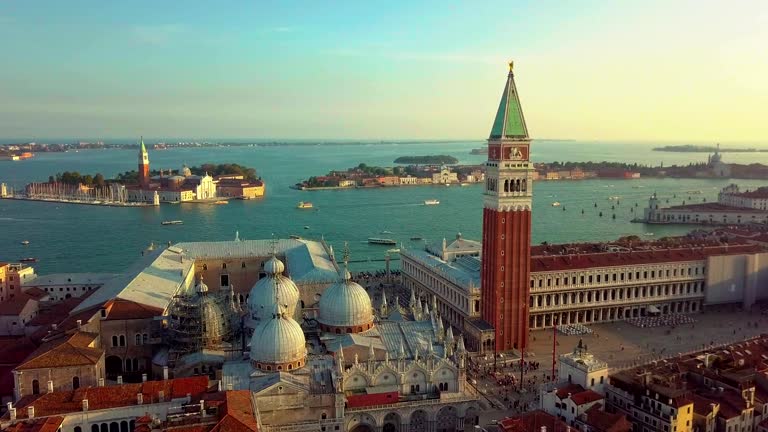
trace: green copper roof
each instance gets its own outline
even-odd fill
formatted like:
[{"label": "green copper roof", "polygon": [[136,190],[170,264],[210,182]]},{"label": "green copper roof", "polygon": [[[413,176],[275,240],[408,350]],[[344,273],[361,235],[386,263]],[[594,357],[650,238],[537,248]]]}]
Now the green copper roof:
[{"label": "green copper roof", "polygon": [[517,93],[512,71],[510,70],[506,84],[493,125],[490,136],[491,139],[514,138],[528,138],[528,133],[520,103]]},{"label": "green copper roof", "polygon": [[142,153],[146,153],[147,151],[142,137],[140,141],[141,147],[141,151]]}]

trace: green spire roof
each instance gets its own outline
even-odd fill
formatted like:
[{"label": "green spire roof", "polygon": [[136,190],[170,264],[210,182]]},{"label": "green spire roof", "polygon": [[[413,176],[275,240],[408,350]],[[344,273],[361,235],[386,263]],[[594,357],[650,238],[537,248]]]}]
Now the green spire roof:
[{"label": "green spire roof", "polygon": [[513,63],[510,62],[508,77],[494,121],[489,139],[500,139],[507,138],[528,139],[528,133],[519,99],[517,93],[512,70]]},{"label": "green spire roof", "polygon": [[143,135],[140,140],[140,142],[141,150],[140,148],[141,153],[145,153],[147,152],[143,139]]}]

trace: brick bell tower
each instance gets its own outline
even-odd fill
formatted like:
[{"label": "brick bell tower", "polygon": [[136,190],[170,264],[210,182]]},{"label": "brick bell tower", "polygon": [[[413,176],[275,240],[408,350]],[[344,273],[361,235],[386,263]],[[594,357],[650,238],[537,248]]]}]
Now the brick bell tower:
[{"label": "brick bell tower", "polygon": [[529,314],[528,302],[529,294],[532,191],[533,164],[530,160],[530,141],[514,80],[513,63],[510,62],[507,80],[488,140],[488,160],[486,164],[486,182],[483,198],[482,259],[481,282],[482,304],[482,318],[495,328],[495,351],[499,352],[514,349],[523,350],[528,346]]},{"label": "brick bell tower", "polygon": [[138,156],[138,180],[139,184],[143,187],[148,187],[150,179],[149,162],[148,152],[147,152],[142,136],[140,143],[140,150]]}]

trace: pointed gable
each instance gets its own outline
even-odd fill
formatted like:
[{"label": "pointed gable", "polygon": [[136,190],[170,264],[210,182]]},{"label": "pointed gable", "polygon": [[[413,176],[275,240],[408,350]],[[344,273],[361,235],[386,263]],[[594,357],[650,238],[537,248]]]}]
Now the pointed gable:
[{"label": "pointed gable", "polygon": [[510,62],[510,67],[508,77],[495,118],[489,139],[502,139],[506,138],[519,139],[528,139],[528,133],[519,99],[516,88],[512,68],[512,62]]}]

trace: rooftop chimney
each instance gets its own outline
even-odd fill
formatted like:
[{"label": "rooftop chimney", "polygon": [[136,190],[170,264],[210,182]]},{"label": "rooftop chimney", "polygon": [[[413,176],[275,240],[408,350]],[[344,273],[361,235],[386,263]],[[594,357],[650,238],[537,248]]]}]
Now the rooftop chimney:
[{"label": "rooftop chimney", "polygon": [[144,373],[142,375],[142,382],[146,382],[147,380],[147,375],[148,374]]},{"label": "rooftop chimney", "polygon": [[51,326],[51,327],[53,330],[57,330],[58,326],[56,323],[53,323]]},{"label": "rooftop chimney", "polygon": [[168,366],[163,366],[163,380],[168,380],[169,378],[169,371]]},{"label": "rooftop chimney", "polygon": [[35,416],[35,412],[34,407],[35,406],[31,405],[27,407],[27,415],[29,419],[33,419]]},{"label": "rooftop chimney", "polygon": [[547,432],[547,427],[545,426],[541,426],[540,432]]},{"label": "rooftop chimney", "polygon": [[117,383],[118,385],[122,385],[123,383],[123,379],[122,375],[118,375],[120,376],[117,376]]},{"label": "rooftop chimney", "polygon": [[187,393],[186,396],[186,403],[189,404],[191,403],[191,393]]},{"label": "rooftop chimney", "polygon": [[230,381],[230,383],[227,383],[227,389],[228,391],[232,391],[233,389],[233,385]]},{"label": "rooftop chimney", "polygon": [[78,319],[76,322],[78,330],[81,330],[82,326],[82,320]]},{"label": "rooftop chimney", "polygon": [[101,378],[98,378],[98,386],[100,387],[104,387],[105,383],[105,381],[103,377],[99,377]]},{"label": "rooftop chimney", "polygon": [[165,401],[165,397],[164,392],[165,391],[162,390],[158,391],[158,400],[161,402]]},{"label": "rooftop chimney", "polygon": [[16,408],[10,408],[9,411],[9,416],[11,421],[15,421],[16,419]]},{"label": "rooftop chimney", "polygon": [[82,410],[84,411],[88,411],[89,407],[89,404],[88,399],[83,399],[82,402]]},{"label": "rooftop chimney", "polygon": [[204,400],[200,400],[200,414],[203,415],[205,414],[205,405]]},{"label": "rooftop chimney", "polygon": [[143,394],[141,393],[137,393],[137,403],[138,405],[142,405],[143,403]]},{"label": "rooftop chimney", "polygon": [[48,380],[50,381],[47,381],[47,385],[48,393],[52,393],[54,390],[54,384],[52,380]]}]

